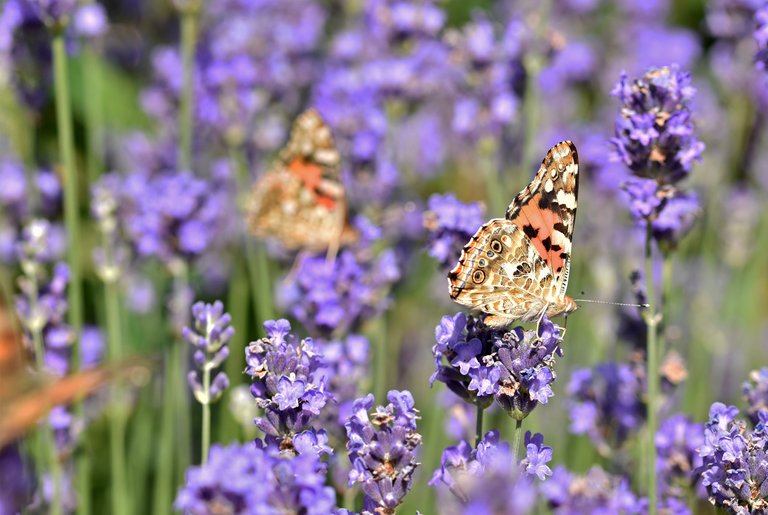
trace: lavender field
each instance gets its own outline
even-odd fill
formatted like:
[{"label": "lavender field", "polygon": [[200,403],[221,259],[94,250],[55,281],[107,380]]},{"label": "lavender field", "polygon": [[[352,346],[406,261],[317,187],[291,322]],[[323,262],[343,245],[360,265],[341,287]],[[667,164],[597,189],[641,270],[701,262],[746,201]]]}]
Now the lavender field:
[{"label": "lavender field", "polygon": [[768,513],[768,0],[0,0],[0,514],[432,514],[463,515]]}]

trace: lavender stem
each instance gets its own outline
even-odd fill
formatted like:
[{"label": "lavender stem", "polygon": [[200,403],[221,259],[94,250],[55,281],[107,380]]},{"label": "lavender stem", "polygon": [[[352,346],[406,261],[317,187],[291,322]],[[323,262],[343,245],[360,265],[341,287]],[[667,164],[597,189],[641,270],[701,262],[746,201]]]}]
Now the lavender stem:
[{"label": "lavender stem", "polygon": [[655,463],[655,436],[658,424],[657,418],[658,380],[658,356],[657,333],[656,302],[653,277],[652,254],[652,243],[653,239],[652,224],[647,222],[645,249],[645,265],[647,300],[649,306],[646,312],[645,320],[647,327],[647,400],[648,428],[646,436],[646,451],[649,462],[647,469],[648,474],[649,510],[649,515],[655,515],[657,508],[657,473]]},{"label": "lavender stem", "polygon": [[476,409],[476,429],[475,447],[476,449],[483,436],[483,422],[484,410],[485,408],[476,403],[475,405]]},{"label": "lavender stem", "polygon": [[[67,247],[70,278],[68,290],[69,322],[74,335],[71,363],[73,372],[80,370],[80,338],[83,321],[83,295],[81,275],[79,212],[78,185],[76,173],[74,143],[72,129],[73,124],[71,111],[64,27],[57,25],[52,30],[52,48],[54,67],[54,78],[58,140],[64,178],[64,211],[68,243]],[[86,453],[81,453],[76,461],[78,498],[82,500],[78,506],[78,513],[86,515],[90,512],[90,463]],[[83,419],[82,400],[74,403],[75,416]]]},{"label": "lavender stem", "polygon": [[522,419],[516,419],[513,440],[513,446],[512,451],[516,461],[516,463],[520,463],[520,445],[522,438]]},{"label": "lavender stem", "polygon": [[192,110],[194,99],[194,59],[197,40],[198,5],[192,5],[185,8],[181,14],[181,35],[183,78],[183,85],[180,99],[179,116],[179,137],[178,160],[181,170],[191,171],[192,126],[193,122]]}]

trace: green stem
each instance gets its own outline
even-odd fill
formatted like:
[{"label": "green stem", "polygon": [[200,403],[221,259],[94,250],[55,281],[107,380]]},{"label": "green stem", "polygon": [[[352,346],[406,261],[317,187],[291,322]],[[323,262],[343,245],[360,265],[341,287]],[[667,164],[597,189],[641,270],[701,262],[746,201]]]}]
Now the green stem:
[{"label": "green stem", "polygon": [[165,380],[162,406],[163,410],[162,415],[160,438],[158,444],[158,460],[153,505],[153,514],[158,515],[164,515],[169,512],[172,498],[174,464],[173,453],[175,447],[174,440],[174,418],[176,393],[177,373],[176,365],[180,360],[181,346],[175,341],[171,346],[169,354],[167,358],[165,370]]},{"label": "green stem", "polygon": [[80,252],[81,246],[79,220],[79,189],[75,166],[71,111],[64,34],[61,29],[54,33],[53,43],[56,108],[59,147],[62,163],[62,172],[64,176],[64,204],[66,229],[68,237],[68,260],[70,277],[68,289],[69,322],[75,334],[75,344],[72,350],[72,370],[79,370],[80,360],[79,338],[83,320],[83,299]]},{"label": "green stem", "polygon": [[[672,294],[673,280],[672,282],[673,272],[672,252],[663,252],[662,257],[661,295],[660,303],[658,307],[658,311],[660,315],[660,319],[666,329],[669,327],[670,318],[670,301]],[[658,336],[658,347],[661,356],[664,354],[665,346],[664,337],[665,333],[663,330]]]},{"label": "green stem", "polygon": [[[244,350],[247,342],[245,335],[249,334],[248,317],[248,292],[247,273],[243,260],[236,259],[234,269],[234,274],[229,286],[227,304],[232,320],[232,325],[236,330],[229,344],[231,352],[225,363],[225,371],[231,382],[231,387],[225,395],[229,395],[229,390],[242,383],[242,377],[245,364],[244,359]],[[239,424],[229,409],[220,410],[218,429],[218,441],[227,442],[237,439],[240,433]]]},{"label": "green stem", "polygon": [[489,206],[489,211],[496,216],[501,216],[506,206],[504,198],[504,188],[501,186],[498,171],[498,160],[496,159],[498,152],[498,146],[490,138],[479,142],[478,148],[480,163],[484,175],[486,187],[486,195]]},{"label": "green stem", "polygon": [[[272,296],[272,290],[271,275],[269,271],[269,261],[264,244],[246,236],[246,241],[244,242],[247,268],[254,300],[254,314],[258,322],[274,319],[274,308]],[[246,162],[241,149],[229,146],[230,159],[235,169],[239,191],[244,192],[249,189],[249,180]]]},{"label": "green stem", "polygon": [[192,152],[192,137],[194,90],[194,60],[197,41],[198,8],[191,6],[184,9],[181,13],[181,36],[183,80],[179,111],[179,137],[178,160],[181,170],[191,170]]},{"label": "green stem", "polygon": [[[189,392],[187,386],[188,359],[188,345],[180,338],[172,344],[180,350],[173,355],[176,361],[173,365],[175,370],[175,389],[172,403],[176,410],[175,421],[179,426],[175,431],[174,441],[177,448],[176,456],[177,464],[174,487],[181,483],[185,472],[190,463],[192,444],[191,406]],[[189,287],[188,267],[186,263],[180,263],[180,266],[172,266],[174,291],[183,296]],[[191,305],[179,305],[174,308],[179,309],[184,321],[183,324],[187,326]],[[173,328],[175,335],[181,335],[181,327]],[[174,316],[177,320],[182,317]]]},{"label": "green stem", "polygon": [[520,463],[520,446],[522,439],[522,420],[517,420],[516,418],[513,440],[513,445],[512,449],[516,462]]},{"label": "green stem", "polygon": [[[45,460],[50,467],[53,485],[52,501],[50,511],[57,514],[62,513],[61,498],[61,469],[58,459],[53,432],[49,423],[46,419],[41,425],[41,440],[42,444],[38,446],[38,452],[39,470],[41,475],[39,484],[43,485],[43,475]],[[38,302],[39,290],[36,271],[28,275],[31,286],[30,303],[31,318],[29,326],[32,337],[37,371],[43,373],[45,369],[45,352],[42,332],[44,323],[39,314]]]},{"label": "green stem", "polygon": [[[126,418],[122,385],[117,380],[112,386],[112,410],[110,420],[110,453],[112,493],[112,513],[119,515],[124,515],[131,512],[128,504],[130,500],[126,492],[127,483],[126,478],[125,434]],[[113,364],[119,363],[123,355],[122,333],[120,311],[120,293],[115,280],[105,281],[105,300],[110,360]],[[104,249],[109,253],[109,248]]]},{"label": "green stem", "polygon": [[475,445],[476,449],[483,436],[483,423],[484,409],[486,408],[479,406],[481,405],[476,404],[476,418]]},{"label": "green stem", "polygon": [[[52,429],[48,420],[44,420],[41,424],[41,429],[42,433],[41,437],[44,449],[40,454],[40,461],[47,461],[50,468],[53,490],[50,512],[54,514],[62,514],[61,495],[61,480],[62,474],[55,444],[54,435]],[[35,327],[31,330],[35,352],[36,364],[38,371],[43,371],[45,367],[44,350],[42,328]],[[32,293],[30,300],[30,308],[33,315],[37,312],[37,285],[34,277],[30,277],[34,284]],[[41,482],[38,484],[42,485],[42,473],[45,468],[40,462]]]},{"label": "green stem", "polygon": [[154,406],[153,407],[154,396],[150,385],[140,394],[135,412],[134,422],[128,432],[130,439],[128,454],[131,458],[130,477],[130,490],[131,496],[134,501],[132,505],[133,511],[130,513],[144,513],[148,510],[147,497],[148,480],[150,477],[153,466],[154,446],[157,441],[157,436],[154,432],[157,428]]},{"label": "green stem", "polygon": [[343,505],[349,512],[353,513],[355,512],[357,492],[355,488],[351,487],[346,487],[348,488],[344,491],[343,500]]},{"label": "green stem", "polygon": [[104,142],[103,111],[103,79],[99,64],[99,53],[87,44],[83,52],[83,95],[87,98],[85,118],[87,138],[87,175],[89,184],[93,184],[99,177],[102,171]]},{"label": "green stem", "polygon": [[646,455],[649,460],[647,468],[647,486],[649,494],[649,515],[655,515],[657,507],[657,476],[655,462],[655,436],[657,428],[657,407],[659,383],[658,372],[659,368],[658,361],[656,302],[653,275],[652,246],[652,224],[647,223],[645,247],[645,265],[647,300],[649,305],[647,309],[645,319],[647,327],[647,370],[646,374],[647,386],[647,404],[648,422],[646,446]]},{"label": "green stem", "polygon": [[[54,81],[59,149],[64,179],[64,208],[65,222],[68,239],[68,259],[70,278],[68,288],[68,320],[74,336],[71,363],[72,371],[80,370],[80,337],[83,321],[83,296],[80,251],[82,243],[80,238],[79,215],[78,182],[76,173],[72,115],[70,102],[69,83],[64,27],[56,27],[53,31],[52,49],[54,65]],[[87,515],[90,511],[90,465],[87,453],[82,453],[78,458],[76,464],[78,497],[81,501],[78,507],[79,513]],[[74,403],[74,413],[77,418],[83,419],[83,408],[81,399]]]},{"label": "green stem", "polygon": [[370,336],[373,342],[374,348],[374,352],[373,356],[374,362],[374,380],[373,391],[376,399],[383,399],[386,393],[387,387],[387,363],[389,360],[388,349],[387,324],[385,319],[386,315],[382,315],[371,324]]},{"label": "green stem", "polygon": [[201,463],[206,464],[207,462],[210,443],[210,396],[211,370],[207,362],[203,371],[203,380],[202,385],[203,389],[203,393],[205,400],[202,404],[201,459]]}]

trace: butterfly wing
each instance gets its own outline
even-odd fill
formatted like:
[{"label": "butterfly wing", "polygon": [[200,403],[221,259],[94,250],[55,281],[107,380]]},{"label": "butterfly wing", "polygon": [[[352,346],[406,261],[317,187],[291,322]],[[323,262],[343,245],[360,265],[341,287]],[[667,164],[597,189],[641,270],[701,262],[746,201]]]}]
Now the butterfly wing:
[{"label": "butterfly wing", "polygon": [[253,187],[248,208],[248,224],[257,237],[277,239],[284,247],[291,249],[302,248],[312,250],[318,250],[354,239],[354,231],[348,226],[346,218],[347,208],[345,191],[340,179],[340,156],[329,129],[316,110],[310,109],[299,116],[293,125],[288,143],[281,151],[276,166],[260,178]]},{"label": "butterfly wing", "polygon": [[460,304],[483,311],[489,315],[485,320],[486,325],[503,327],[513,321],[535,321],[547,307],[546,297],[555,293],[556,287],[550,268],[519,227],[505,219],[493,219],[479,229],[464,248],[458,263],[448,275],[451,298]]},{"label": "butterfly wing", "polygon": [[4,298],[0,294],[0,450],[30,429],[56,405],[70,403],[79,398],[83,398],[107,382],[122,377],[145,379],[149,377],[149,369],[144,361],[125,362],[112,367],[99,367],[85,370],[59,378],[33,371],[27,362],[27,356],[17,322]]},{"label": "butterfly wing", "polygon": [[507,210],[506,218],[522,230],[545,263],[550,267],[557,288],[555,297],[548,300],[562,302],[567,288],[571,253],[571,244],[575,221],[578,191],[578,155],[575,145],[570,141],[562,141],[549,150],[532,182],[516,196]]}]

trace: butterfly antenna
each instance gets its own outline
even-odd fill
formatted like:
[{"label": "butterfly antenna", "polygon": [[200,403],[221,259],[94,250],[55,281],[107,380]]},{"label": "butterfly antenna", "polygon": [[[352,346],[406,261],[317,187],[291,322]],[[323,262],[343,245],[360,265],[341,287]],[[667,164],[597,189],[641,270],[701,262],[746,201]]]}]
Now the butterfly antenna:
[{"label": "butterfly antenna", "polygon": [[606,301],[586,299],[574,299],[574,301],[579,302],[594,303],[599,304],[620,306],[627,307],[650,308],[650,304],[646,303],[642,304],[632,303],[623,303]]}]

